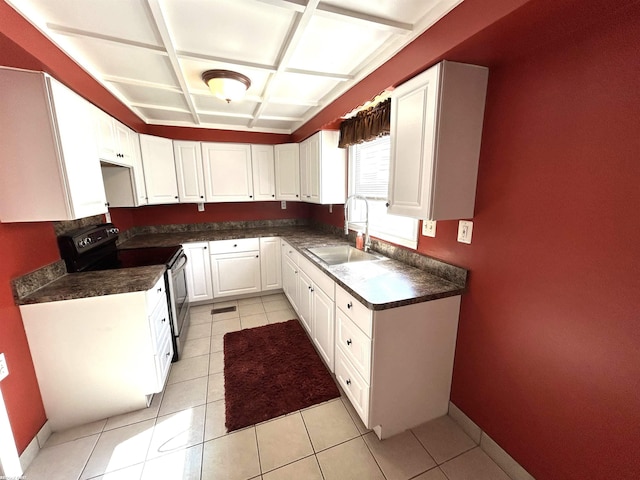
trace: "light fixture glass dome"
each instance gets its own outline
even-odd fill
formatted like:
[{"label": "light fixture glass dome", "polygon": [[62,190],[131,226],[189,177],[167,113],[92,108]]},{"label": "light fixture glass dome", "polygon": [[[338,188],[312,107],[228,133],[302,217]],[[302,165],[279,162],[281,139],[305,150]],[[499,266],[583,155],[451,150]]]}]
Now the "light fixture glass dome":
[{"label": "light fixture glass dome", "polygon": [[225,70],[210,70],[202,73],[202,79],[208,86],[213,95],[228,102],[241,100],[251,84],[250,79],[246,76],[237,72]]}]

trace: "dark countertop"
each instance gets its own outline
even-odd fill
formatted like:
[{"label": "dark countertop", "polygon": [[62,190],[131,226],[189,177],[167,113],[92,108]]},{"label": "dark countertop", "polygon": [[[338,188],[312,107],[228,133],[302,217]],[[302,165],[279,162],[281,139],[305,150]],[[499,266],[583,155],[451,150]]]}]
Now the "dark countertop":
[{"label": "dark countertop", "polygon": [[165,266],[150,266],[80,273],[66,274],[60,277],[29,295],[19,299],[19,304],[23,305],[99,296],[150,290],[165,272]]},{"label": "dark countertop", "polygon": [[380,310],[462,294],[465,287],[423,270],[392,259],[383,257],[379,260],[330,266],[309,252],[308,248],[330,245],[347,245],[346,239],[308,227],[268,227],[192,232],[156,233],[137,235],[122,244],[119,248],[134,248],[156,246],[168,246],[193,242],[262,237],[281,237],[306,258],[316,265],[337,283],[369,308],[375,310]]}]

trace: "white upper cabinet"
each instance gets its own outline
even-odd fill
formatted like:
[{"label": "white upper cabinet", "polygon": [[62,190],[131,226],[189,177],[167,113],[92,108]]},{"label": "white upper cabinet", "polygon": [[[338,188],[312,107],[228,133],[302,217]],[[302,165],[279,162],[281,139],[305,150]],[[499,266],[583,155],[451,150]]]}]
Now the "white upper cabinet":
[{"label": "white upper cabinet", "polygon": [[98,140],[99,156],[101,160],[112,163],[128,166],[133,166],[134,160],[132,150],[131,137],[135,133],[103,111],[95,108],[96,122],[98,130]]},{"label": "white upper cabinet", "polygon": [[144,170],[145,182],[148,200],[148,204],[161,204],[178,203],[179,198],[178,194],[177,181],[173,148],[173,142],[169,139],[142,134],[139,134],[142,160]]},{"label": "white upper cabinet", "polygon": [[337,147],[338,143],[339,131],[320,131],[308,138],[300,144],[300,181],[301,199],[307,202],[323,204],[333,204],[344,203],[346,199],[346,150]]},{"label": "white upper cabinet", "polygon": [[51,221],[76,219],[107,212],[106,201],[98,154],[94,106],[49,76],[43,73],[1,68],[0,73],[0,128],[2,139],[2,159],[0,163],[0,222]]},{"label": "white upper cabinet", "polygon": [[275,200],[275,184],[274,149],[273,145],[251,145],[251,150],[253,177],[254,201],[266,201]]},{"label": "white upper cabinet", "polygon": [[144,169],[142,162],[142,160],[139,135],[136,132],[129,136],[131,144],[130,149],[133,164],[132,171],[135,193],[136,193],[135,206],[142,206],[148,204],[148,199],[146,191],[146,186],[145,182]]},{"label": "white upper cabinet", "polygon": [[221,143],[208,143],[202,143],[202,154],[204,166],[206,198],[206,202],[230,202],[253,201],[253,188],[251,146],[247,144]]},{"label": "white upper cabinet", "polygon": [[275,145],[274,149],[275,157],[275,174],[276,200],[300,201],[300,145],[296,143]]},{"label": "white upper cabinet", "polygon": [[205,201],[205,192],[203,166],[200,142],[188,141],[173,141],[179,200],[182,203],[197,203]]},{"label": "white upper cabinet", "polygon": [[131,166],[119,164],[112,162],[101,162],[103,180],[109,207],[133,207],[147,205],[146,189],[142,164],[138,134],[131,132],[128,136],[130,147]]},{"label": "white upper cabinet", "polygon": [[475,194],[488,73],[488,68],[444,61],[396,88],[392,94],[391,117],[391,152],[388,213],[421,219],[440,220],[472,218],[474,213]]}]

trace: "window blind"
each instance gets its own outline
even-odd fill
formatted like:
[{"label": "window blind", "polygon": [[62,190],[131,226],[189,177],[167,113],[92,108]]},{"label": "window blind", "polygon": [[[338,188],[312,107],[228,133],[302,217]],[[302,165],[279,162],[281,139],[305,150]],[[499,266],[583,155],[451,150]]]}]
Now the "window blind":
[{"label": "window blind", "polygon": [[354,160],[354,164],[355,172],[353,185],[354,193],[372,199],[387,199],[388,194],[390,151],[390,136],[388,135],[351,147]]}]

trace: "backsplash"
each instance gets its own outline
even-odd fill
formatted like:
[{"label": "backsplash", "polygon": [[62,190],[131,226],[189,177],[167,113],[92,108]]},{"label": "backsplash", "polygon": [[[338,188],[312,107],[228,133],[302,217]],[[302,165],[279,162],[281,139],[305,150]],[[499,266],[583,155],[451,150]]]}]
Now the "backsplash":
[{"label": "backsplash", "polygon": [[196,232],[218,230],[279,227],[300,226],[308,226],[310,222],[306,219],[276,219],[274,220],[233,221],[217,222],[211,222],[187,224],[158,225],[146,226],[137,226],[130,229],[126,232],[132,232],[132,235],[144,234],[163,233]]}]

